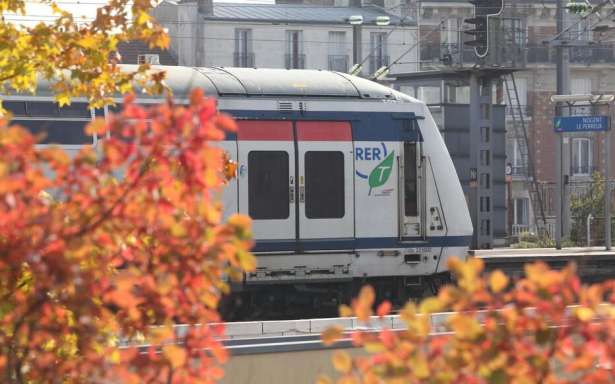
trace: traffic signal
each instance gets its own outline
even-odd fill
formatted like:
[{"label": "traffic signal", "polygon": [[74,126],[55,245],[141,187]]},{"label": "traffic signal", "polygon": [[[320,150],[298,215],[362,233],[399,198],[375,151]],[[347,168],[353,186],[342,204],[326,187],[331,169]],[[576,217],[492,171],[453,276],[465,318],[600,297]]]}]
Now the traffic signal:
[{"label": "traffic signal", "polygon": [[463,31],[467,34],[474,36],[474,40],[469,41],[464,44],[475,48],[474,49],[475,53],[478,57],[484,57],[488,54],[489,44],[489,18],[500,14],[503,8],[503,0],[469,0],[469,3],[474,5],[474,18],[464,19],[465,23],[473,24],[474,28],[469,30]]}]

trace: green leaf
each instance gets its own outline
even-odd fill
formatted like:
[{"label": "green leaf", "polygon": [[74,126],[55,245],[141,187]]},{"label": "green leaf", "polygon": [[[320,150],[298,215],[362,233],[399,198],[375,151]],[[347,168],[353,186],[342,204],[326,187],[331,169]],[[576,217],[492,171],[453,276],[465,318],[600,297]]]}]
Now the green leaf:
[{"label": "green leaf", "polygon": [[379,164],[373,169],[369,176],[368,180],[370,188],[370,195],[371,193],[371,189],[377,187],[384,185],[388,180],[390,176],[393,167],[394,151],[393,151]]}]

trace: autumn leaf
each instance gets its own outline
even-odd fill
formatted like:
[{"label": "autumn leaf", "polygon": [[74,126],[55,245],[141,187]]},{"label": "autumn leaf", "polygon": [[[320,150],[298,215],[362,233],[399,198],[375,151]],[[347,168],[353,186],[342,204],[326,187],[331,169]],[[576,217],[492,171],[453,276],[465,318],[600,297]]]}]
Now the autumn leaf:
[{"label": "autumn leaf", "polygon": [[389,314],[392,308],[392,306],[390,302],[388,301],[384,301],[379,305],[377,310],[377,314],[379,317],[383,317]]},{"label": "autumn leaf", "polygon": [[171,365],[174,370],[184,365],[186,361],[186,351],[182,348],[175,345],[165,345],[162,349],[164,355]]},{"label": "autumn leaf", "polygon": [[491,289],[494,293],[498,293],[502,291],[508,284],[508,278],[502,271],[498,270],[496,270],[490,274],[489,280],[489,284]]},{"label": "autumn leaf", "polygon": [[350,372],[352,368],[352,360],[346,352],[342,351],[335,351],[332,359],[334,367],[337,371],[345,374]]},{"label": "autumn leaf", "polygon": [[342,326],[336,325],[326,329],[321,335],[321,339],[322,341],[325,346],[329,346],[333,344],[339,340],[342,336],[343,330]]}]

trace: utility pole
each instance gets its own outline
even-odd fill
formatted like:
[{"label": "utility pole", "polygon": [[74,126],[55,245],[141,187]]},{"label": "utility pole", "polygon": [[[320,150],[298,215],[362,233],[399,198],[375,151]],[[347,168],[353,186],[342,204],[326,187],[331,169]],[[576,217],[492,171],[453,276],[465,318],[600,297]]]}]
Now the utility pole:
[{"label": "utility pole", "polygon": [[[566,41],[567,39],[562,36],[565,28],[565,23],[566,9],[563,0],[557,0],[556,17],[557,37],[557,43],[555,46],[557,50],[556,60],[556,94],[561,95],[570,94],[570,89],[569,50]],[[555,196],[556,204],[556,217],[555,240],[557,249],[561,249],[562,233],[564,192],[563,177],[563,135],[558,133],[556,143],[556,192]],[[565,112],[562,104],[556,104],[556,115],[563,115]]]}]

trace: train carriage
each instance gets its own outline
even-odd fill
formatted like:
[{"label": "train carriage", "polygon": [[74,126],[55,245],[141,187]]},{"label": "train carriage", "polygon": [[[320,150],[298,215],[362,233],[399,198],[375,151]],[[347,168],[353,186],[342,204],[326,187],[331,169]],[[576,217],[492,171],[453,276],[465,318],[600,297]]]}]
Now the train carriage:
[{"label": "train carriage", "polygon": [[[409,289],[420,289],[446,278],[448,257],[465,255],[472,233],[472,226],[465,199],[453,164],[436,125],[424,103],[371,81],[341,73],[311,70],[163,67],[167,72],[167,81],[179,103],[186,100],[192,88],[201,87],[207,95],[217,98],[219,108],[237,119],[238,131],[219,143],[239,165],[237,175],[221,194],[226,215],[238,212],[252,217],[258,268],[247,275],[239,290],[262,292],[291,292],[278,289],[282,283],[297,292],[318,289],[336,300],[342,299],[360,283],[373,280],[390,297],[405,298]],[[78,99],[68,108],[57,108],[46,84],[42,83],[36,96],[4,96],[6,107],[14,113],[16,122],[35,132],[48,131],[46,144],[55,142],[72,151],[82,145],[97,145],[98,139],[84,136],[80,130],[88,119],[107,114],[107,109],[91,111]],[[159,103],[160,97],[140,96],[136,101],[142,104]]]}]

